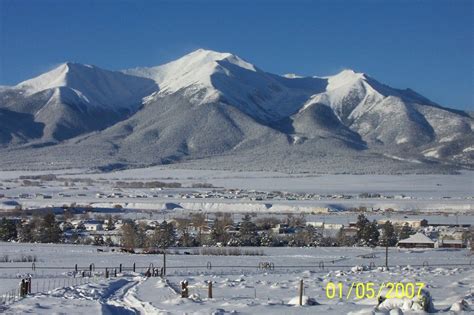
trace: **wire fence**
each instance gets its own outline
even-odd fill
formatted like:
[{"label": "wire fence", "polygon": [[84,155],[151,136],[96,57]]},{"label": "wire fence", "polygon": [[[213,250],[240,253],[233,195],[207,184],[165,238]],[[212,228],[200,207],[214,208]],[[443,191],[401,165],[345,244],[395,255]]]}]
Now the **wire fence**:
[{"label": "wire fence", "polygon": [[22,294],[20,282],[18,285],[18,288],[12,289],[7,291],[0,295],[0,305],[8,305],[12,303],[16,302],[27,296],[28,294],[47,293],[57,289],[86,284],[91,283],[97,283],[100,278],[98,277],[77,277],[73,278],[67,277],[69,278],[32,278],[33,282],[28,293],[26,294]]},{"label": "wire fence", "polygon": [[[169,265],[165,267],[159,264],[138,265],[134,263],[128,266],[123,264],[102,266],[97,266],[93,263],[86,266],[53,266],[33,264],[28,266],[22,265],[16,265],[0,266],[0,270],[17,270],[19,274],[22,271],[29,271],[29,274],[39,274],[38,271],[56,270],[65,272],[70,276],[74,277],[81,276],[83,277],[88,276],[90,277],[95,274],[100,275],[109,275],[126,272],[143,272],[159,268],[164,268],[168,271],[177,271],[182,270],[199,272],[204,270],[211,271],[223,269],[228,270],[233,270],[237,269],[242,270],[272,271],[279,270],[296,270],[300,269],[311,270],[322,270],[338,268],[352,268],[355,264],[339,264],[335,261],[319,261],[312,264],[276,264],[271,261],[262,261],[257,264],[247,265],[225,265],[213,264],[210,260],[205,264],[183,265]],[[368,269],[374,269],[380,267],[387,267],[391,268],[400,267],[466,267],[470,268],[474,267],[474,261],[472,260],[455,263],[434,263],[427,261],[423,261],[417,264],[394,264],[386,266],[385,264],[376,264],[374,260],[363,265]]]},{"label": "wire fence", "polygon": [[[160,268],[164,268],[168,271],[179,270],[193,270],[198,271],[206,270],[233,269],[248,270],[271,271],[285,269],[285,270],[292,269],[296,270],[300,269],[317,270],[323,270],[337,268],[349,268],[354,267],[354,264],[339,264],[334,260],[329,260],[325,261],[321,260],[311,264],[276,264],[271,261],[262,261],[257,264],[247,265],[225,265],[213,264],[210,260],[205,264],[181,265],[169,265],[165,267],[163,265],[151,263],[147,265],[138,265],[134,263],[128,266],[123,264],[102,266],[97,266],[93,263],[86,266],[78,266],[77,264],[73,266],[53,266],[33,264],[28,266],[22,265],[16,265],[0,266],[0,270],[25,270],[33,273],[42,270],[62,270],[69,271],[71,276],[75,277],[79,275],[85,276],[86,275],[92,276],[92,274],[107,274],[129,272],[143,272],[150,269]],[[394,264],[390,265],[380,264],[376,264],[374,260],[364,264],[369,269],[373,269],[379,267],[387,267],[391,268],[398,267],[474,267],[474,262],[472,259],[468,261],[449,263],[434,263],[427,261],[415,264]]]}]

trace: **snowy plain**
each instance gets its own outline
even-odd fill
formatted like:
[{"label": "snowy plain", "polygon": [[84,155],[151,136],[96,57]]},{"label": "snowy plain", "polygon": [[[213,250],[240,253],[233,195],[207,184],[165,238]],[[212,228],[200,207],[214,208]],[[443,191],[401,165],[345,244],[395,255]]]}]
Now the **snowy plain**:
[{"label": "snowy plain", "polygon": [[[474,204],[474,173],[466,170],[457,175],[335,175],[289,174],[274,172],[244,172],[178,169],[159,166],[150,168],[135,169],[104,173],[91,172],[87,170],[75,169],[52,172],[16,171],[12,172],[0,172],[0,180],[5,181],[17,180],[17,184],[13,183],[3,186],[10,186],[8,192],[0,187],[0,193],[4,193],[7,197],[17,196],[23,193],[33,194],[37,193],[50,194],[54,197],[47,200],[14,198],[26,208],[54,206],[61,206],[66,203],[74,203],[96,207],[112,207],[119,203],[124,209],[139,209],[162,210],[166,203],[175,203],[188,210],[248,212],[271,212],[275,213],[296,212],[320,212],[321,208],[345,209],[362,206],[375,209],[416,210],[427,213],[442,211],[454,213],[458,212],[471,214]],[[258,201],[246,199],[180,199],[178,193],[190,193],[206,190],[190,188],[194,183],[211,184],[217,188],[254,190],[268,192],[277,191],[319,194],[320,198],[309,200],[266,200]],[[117,181],[154,181],[179,182],[184,186],[180,189],[166,189],[160,192],[157,197],[144,199],[131,198],[111,199],[96,199],[96,193],[110,194],[114,192],[113,183]],[[66,178],[89,178],[98,182],[92,187],[64,187],[63,182],[47,183],[41,187],[23,187],[18,178],[25,175],[39,175],[51,173]],[[335,199],[326,195],[346,194],[355,196],[366,192],[397,196],[398,198],[379,198]],[[136,194],[157,194],[149,189],[132,189],[127,193]],[[57,197],[61,193],[68,193],[71,197]]]},{"label": "snowy plain", "polygon": [[[389,270],[384,270],[385,258],[384,248],[264,248],[264,256],[225,256],[183,255],[183,248],[178,255],[172,248],[167,256],[167,278],[154,277],[146,278],[143,274],[152,263],[154,267],[162,267],[162,255],[136,255],[107,251],[98,253],[93,246],[38,244],[22,244],[0,243],[0,251],[12,258],[25,253],[37,256],[36,270],[31,270],[31,263],[0,263],[1,292],[17,288],[20,275],[28,273],[33,277],[33,295],[5,306],[3,310],[8,314],[28,313],[43,314],[82,314],[90,312],[108,314],[227,314],[317,314],[372,314],[377,303],[376,299],[348,297],[328,299],[325,288],[328,282],[343,282],[345,295],[353,282],[373,282],[376,288],[387,282],[423,282],[433,299],[434,311],[441,313],[446,312],[457,302],[462,300],[472,305],[474,297],[471,291],[474,285],[474,275],[468,250],[424,249],[389,249]],[[304,282],[304,295],[316,301],[319,305],[291,306],[288,302],[298,295],[298,284],[302,278]],[[136,272],[126,271],[108,279],[104,278],[104,268],[130,267],[136,263]],[[179,296],[179,285],[182,280],[188,280],[190,298],[184,299]],[[96,267],[92,278],[82,279],[81,270],[88,270],[91,263]],[[213,281],[213,299],[207,297],[208,281]],[[271,269],[258,269],[260,262],[269,262],[274,265]],[[40,269],[43,267],[69,267],[64,269]],[[77,263],[79,272],[74,275],[75,265]],[[380,315],[389,311],[376,311]]]}]

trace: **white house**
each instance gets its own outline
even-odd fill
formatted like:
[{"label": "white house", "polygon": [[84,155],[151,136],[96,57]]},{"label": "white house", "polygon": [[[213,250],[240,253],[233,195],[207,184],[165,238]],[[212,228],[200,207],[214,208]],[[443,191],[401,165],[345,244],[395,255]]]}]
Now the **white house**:
[{"label": "white house", "polygon": [[103,223],[102,221],[92,220],[88,220],[90,221],[85,221],[83,224],[85,229],[88,231],[102,231],[103,229]]}]

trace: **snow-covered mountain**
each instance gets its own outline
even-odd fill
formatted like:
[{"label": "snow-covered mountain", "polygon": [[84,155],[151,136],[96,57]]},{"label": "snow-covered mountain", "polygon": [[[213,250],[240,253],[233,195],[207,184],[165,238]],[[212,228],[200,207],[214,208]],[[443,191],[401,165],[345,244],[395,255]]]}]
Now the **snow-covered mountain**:
[{"label": "snow-covered mountain", "polygon": [[[381,148],[385,151],[397,151],[402,150],[419,153],[421,148],[424,157],[445,157],[459,155],[458,158],[463,159],[463,143],[470,143],[472,139],[473,120],[467,113],[442,107],[409,89],[403,90],[395,89],[380,83],[363,73],[356,73],[351,70],[345,70],[338,74],[327,78],[328,84],[324,92],[313,95],[294,117],[297,122],[314,111],[314,107],[328,106],[342,124],[358,134],[371,148]],[[442,149],[450,147],[449,151]]]},{"label": "snow-covered mountain", "polygon": [[310,96],[318,92],[322,92],[326,85],[326,79],[313,78],[289,79],[264,72],[253,65],[232,54],[199,49],[179,59],[160,66],[149,68],[138,68],[125,70],[124,73],[152,79],[160,86],[159,96],[167,95],[181,91],[185,91],[187,96],[193,103],[198,104],[221,102],[227,103],[253,117],[267,122],[283,118],[297,111]]},{"label": "snow-covered mountain", "polygon": [[[0,144],[5,144],[0,153],[7,161],[11,150],[30,150],[32,142],[45,159],[56,162],[59,152],[71,161],[77,160],[92,165],[115,163],[146,165],[182,161],[200,161],[231,168],[239,163],[238,168],[283,168],[287,166],[314,169],[316,165],[327,172],[348,171],[356,158],[368,168],[376,162],[381,170],[386,166],[402,169],[456,166],[473,167],[474,153],[473,117],[467,113],[442,107],[409,89],[401,90],[389,87],[362,73],[346,70],[332,76],[318,77],[282,76],[268,73],[235,55],[200,49],[164,65],[148,68],[136,68],[117,72],[104,70],[94,66],[66,63],[49,72],[15,86],[0,88]],[[84,158],[78,151],[94,154]],[[52,142],[59,144],[46,147],[40,145]]]},{"label": "snow-covered mountain", "polygon": [[10,112],[20,113],[33,125],[43,124],[43,128],[34,128],[35,132],[22,123],[23,131],[16,129],[0,130],[1,134],[0,143],[21,143],[34,139],[39,139],[45,141],[54,141],[67,139],[88,132],[105,128],[135,112],[142,104],[142,98],[156,90],[156,84],[151,80],[126,75],[122,73],[105,70],[92,66],[73,63],[64,63],[52,70],[37,77],[20,83],[13,87],[0,90],[0,108],[3,114],[0,119],[12,120]]}]

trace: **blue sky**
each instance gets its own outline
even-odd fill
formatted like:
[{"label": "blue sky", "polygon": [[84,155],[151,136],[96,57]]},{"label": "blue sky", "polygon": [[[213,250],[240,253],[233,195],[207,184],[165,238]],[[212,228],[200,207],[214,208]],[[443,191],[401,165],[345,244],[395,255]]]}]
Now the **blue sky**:
[{"label": "blue sky", "polygon": [[330,75],[347,68],[367,73],[382,82],[398,88],[409,87],[445,106],[473,110],[474,104],[474,24],[473,1],[408,0],[404,1],[297,1],[234,1],[230,0],[216,1],[161,1],[17,0],[0,0],[0,85],[12,85],[48,70],[61,62],[70,61],[92,64],[108,69],[116,70],[138,66],[153,66],[175,59],[198,48],[203,48],[231,52],[269,72],[282,74],[291,73],[306,75]]}]

